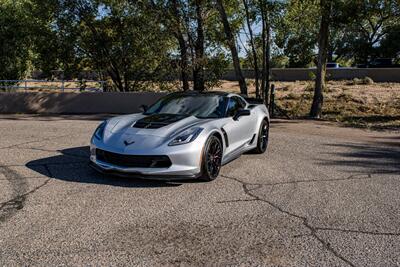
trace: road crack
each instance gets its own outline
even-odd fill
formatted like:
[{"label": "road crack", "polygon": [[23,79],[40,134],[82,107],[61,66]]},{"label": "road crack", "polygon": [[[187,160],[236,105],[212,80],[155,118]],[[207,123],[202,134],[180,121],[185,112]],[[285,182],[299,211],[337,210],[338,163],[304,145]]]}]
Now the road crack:
[{"label": "road crack", "polygon": [[[340,181],[353,180],[358,180],[373,179],[373,174],[376,174],[374,173],[368,173],[366,174],[354,174],[344,178],[328,179],[311,179],[297,180],[284,182],[268,183],[245,183],[248,185],[255,186],[255,188],[253,188],[249,191],[258,189],[263,186],[275,186],[292,184],[309,183],[330,182]],[[233,177],[222,175],[221,176],[226,178],[229,179],[237,180],[239,179]]]},{"label": "road crack", "polygon": [[[341,260],[350,266],[355,266],[355,264],[348,260],[335,249],[332,247],[330,243],[318,236],[317,232],[324,229],[319,229],[310,224],[307,218],[296,214],[284,209],[277,204],[269,200],[262,198],[252,192],[256,189],[261,188],[265,184],[251,183],[247,183],[237,178],[226,176],[221,176],[223,177],[240,183],[245,194],[249,196],[253,201],[257,201],[266,203],[280,212],[289,216],[297,219],[301,221],[304,227],[305,227],[310,231],[310,235],[320,243],[323,247],[337,258]],[[250,190],[249,186],[253,186]],[[250,200],[245,200],[248,201]]]},{"label": "road crack", "polygon": [[26,200],[29,195],[34,193],[41,188],[46,185],[50,181],[53,176],[50,170],[46,164],[45,168],[49,175],[48,176],[49,178],[45,180],[42,184],[28,191],[28,185],[25,178],[15,171],[8,167],[4,166],[0,166],[0,171],[6,178],[9,182],[11,186],[12,190],[12,199],[9,200],[0,204],[0,223],[4,222],[8,220],[15,215],[18,211],[23,209]]}]

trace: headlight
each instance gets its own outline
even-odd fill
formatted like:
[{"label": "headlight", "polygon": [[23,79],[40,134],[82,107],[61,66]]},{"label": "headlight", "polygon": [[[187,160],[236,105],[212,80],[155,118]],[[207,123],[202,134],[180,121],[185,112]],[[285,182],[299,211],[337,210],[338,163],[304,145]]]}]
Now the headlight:
[{"label": "headlight", "polygon": [[104,135],[104,131],[107,123],[107,121],[103,121],[97,128],[94,133],[94,137],[99,140],[102,140]]},{"label": "headlight", "polygon": [[191,142],[194,141],[201,132],[203,129],[204,128],[194,127],[196,128],[191,128],[187,130],[184,131],[176,136],[168,145],[171,146],[186,144]]}]

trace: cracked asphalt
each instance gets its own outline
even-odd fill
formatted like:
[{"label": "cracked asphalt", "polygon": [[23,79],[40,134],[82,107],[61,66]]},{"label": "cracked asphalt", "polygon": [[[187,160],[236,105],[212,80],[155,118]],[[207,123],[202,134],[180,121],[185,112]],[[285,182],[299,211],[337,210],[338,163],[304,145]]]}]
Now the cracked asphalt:
[{"label": "cracked asphalt", "polygon": [[223,167],[220,177],[214,182],[206,183],[195,181],[173,182],[160,182],[118,178],[97,174],[88,167],[88,141],[101,116],[68,116],[50,117],[22,115],[0,115],[0,265],[14,266],[39,265],[221,265],[264,266],[400,266],[400,132],[371,132],[360,129],[345,128],[325,122],[275,120],[271,125],[270,144],[267,154],[262,155],[247,154]]}]

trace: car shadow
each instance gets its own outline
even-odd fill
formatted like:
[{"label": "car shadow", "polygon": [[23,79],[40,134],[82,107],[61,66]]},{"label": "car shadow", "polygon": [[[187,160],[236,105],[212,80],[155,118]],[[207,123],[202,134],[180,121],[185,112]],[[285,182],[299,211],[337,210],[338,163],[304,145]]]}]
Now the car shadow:
[{"label": "car shadow", "polygon": [[83,146],[81,147],[75,147],[57,151],[61,154],[55,156],[34,160],[27,163],[26,167],[40,174],[50,178],[70,182],[99,184],[123,187],[141,188],[158,187],[177,187],[185,183],[200,183],[200,180],[194,180],[166,181],[132,178],[119,177],[111,175],[98,173],[89,166],[89,146]]}]

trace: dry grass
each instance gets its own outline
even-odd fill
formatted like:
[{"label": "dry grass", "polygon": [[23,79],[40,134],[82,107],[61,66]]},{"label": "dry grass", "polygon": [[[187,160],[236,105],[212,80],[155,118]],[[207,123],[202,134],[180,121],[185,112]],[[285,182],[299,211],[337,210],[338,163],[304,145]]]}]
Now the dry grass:
[{"label": "dry grass", "polygon": [[[368,80],[363,81],[358,80],[356,81],[329,81],[324,95],[323,118],[328,120],[342,122],[348,125],[354,126],[380,129],[385,128],[400,128],[400,83],[374,83]],[[311,105],[314,87],[314,82],[298,81],[296,82],[274,82],[276,89],[276,102],[278,106],[285,110],[290,117],[297,118],[307,117]],[[219,90],[235,92],[240,92],[237,82],[224,81],[218,88],[212,90]],[[250,95],[254,97],[255,91],[254,82],[248,81]]]},{"label": "dry grass", "polygon": [[[37,81],[39,82],[34,81],[30,81],[26,83],[22,82],[16,85],[20,87],[17,91],[22,92],[20,91],[39,92],[62,92],[62,81],[51,81],[45,82]],[[100,89],[102,85],[98,82],[85,82],[83,87],[79,81],[69,81],[64,83],[64,92],[72,92],[79,93],[80,89],[83,90],[87,90]],[[27,90],[24,89],[25,85],[27,88]]]}]

